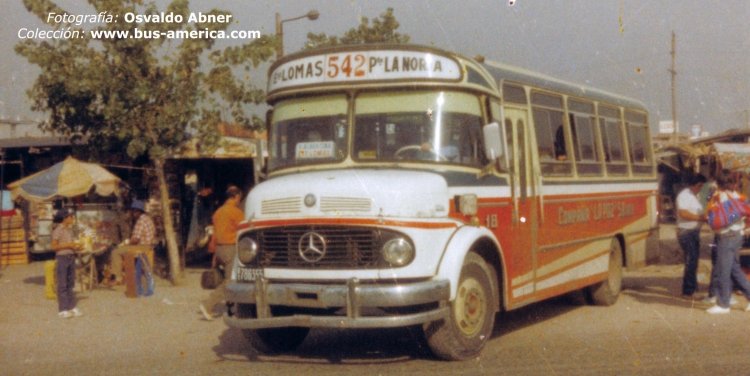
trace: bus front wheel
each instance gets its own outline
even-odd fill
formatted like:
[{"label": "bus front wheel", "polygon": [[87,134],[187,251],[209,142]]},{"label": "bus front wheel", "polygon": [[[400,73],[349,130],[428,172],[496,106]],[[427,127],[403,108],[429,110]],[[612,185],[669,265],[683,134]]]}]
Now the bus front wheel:
[{"label": "bus front wheel", "polygon": [[622,248],[618,238],[613,238],[610,247],[608,267],[608,275],[606,279],[594,285],[590,286],[586,289],[586,295],[590,304],[605,306],[610,306],[616,302],[622,287],[623,272],[622,267]]},{"label": "bus front wheel", "polygon": [[447,360],[463,360],[472,358],[478,355],[492,334],[494,323],[494,310],[493,297],[496,296],[493,291],[495,271],[480,256],[474,253],[469,253],[466,258],[462,267],[455,300],[451,302],[450,316],[446,319],[426,324],[423,328],[426,340],[434,355]]}]

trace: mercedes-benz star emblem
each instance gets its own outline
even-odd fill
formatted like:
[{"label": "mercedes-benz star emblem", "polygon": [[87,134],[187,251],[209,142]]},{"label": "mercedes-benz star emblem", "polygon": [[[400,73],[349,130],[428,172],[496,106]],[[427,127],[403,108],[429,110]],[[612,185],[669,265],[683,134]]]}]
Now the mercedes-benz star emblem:
[{"label": "mercedes-benz star emblem", "polygon": [[298,248],[300,257],[307,262],[311,263],[315,263],[321,260],[326,255],[326,242],[323,236],[314,232],[308,232],[303,234],[299,241]]}]

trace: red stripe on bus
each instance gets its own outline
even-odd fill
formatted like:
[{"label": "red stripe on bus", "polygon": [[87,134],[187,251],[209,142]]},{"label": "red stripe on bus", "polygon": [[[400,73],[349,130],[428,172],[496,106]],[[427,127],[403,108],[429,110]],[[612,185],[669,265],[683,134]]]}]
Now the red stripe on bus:
[{"label": "red stripe on bus", "polygon": [[379,226],[406,227],[428,229],[440,229],[455,228],[459,226],[455,223],[451,222],[437,222],[439,223],[427,222],[388,220],[355,218],[306,218],[304,219],[285,219],[258,221],[252,222],[252,226],[258,228],[263,227],[282,226],[305,225],[313,224],[320,225],[350,225]]}]

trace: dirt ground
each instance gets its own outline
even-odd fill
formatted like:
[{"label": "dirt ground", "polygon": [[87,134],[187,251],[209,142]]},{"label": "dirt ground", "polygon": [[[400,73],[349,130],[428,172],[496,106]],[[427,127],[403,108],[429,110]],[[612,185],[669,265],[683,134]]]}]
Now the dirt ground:
[{"label": "dirt ground", "polygon": [[[673,374],[693,370],[714,371],[714,367],[702,368],[698,354],[708,350],[700,343],[711,343],[710,351],[728,365],[743,367],[746,357],[732,352],[740,346],[750,349],[740,338],[723,346],[716,333],[730,335],[737,330],[722,321],[737,323],[736,328],[747,328],[748,317],[739,312],[720,319],[704,313],[705,308],[679,298],[682,255],[674,240],[674,226],[662,226],[661,256],[656,264],[626,273],[625,290],[617,304],[611,307],[593,307],[563,299],[554,299],[499,316],[496,322],[496,332],[482,356],[471,362],[443,362],[430,357],[405,330],[352,331],[314,330],[297,353],[277,356],[262,356],[250,349],[240,332],[229,328],[221,320],[205,321],[197,311],[198,303],[210,293],[199,286],[202,267],[187,268],[183,286],[173,286],[166,280],[157,277],[154,296],[127,299],[124,287],[95,289],[78,295],[83,317],[68,319],[57,318],[57,301],[45,298],[44,262],[0,268],[0,375],[50,375],[71,374],[94,375],[179,374],[183,375],[222,374],[229,372],[276,375],[331,374],[407,374],[411,375],[584,374],[588,368],[595,374],[633,374],[629,370]],[[704,232],[700,273],[703,291],[708,280],[710,232]],[[613,342],[629,345],[612,348]]]}]

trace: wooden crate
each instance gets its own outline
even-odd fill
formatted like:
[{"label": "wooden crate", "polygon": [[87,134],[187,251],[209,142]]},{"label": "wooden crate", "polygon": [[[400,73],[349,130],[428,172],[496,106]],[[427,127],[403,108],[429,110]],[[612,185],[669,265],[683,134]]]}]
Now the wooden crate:
[{"label": "wooden crate", "polygon": [[29,258],[27,252],[21,253],[4,253],[0,254],[0,266],[16,265],[27,264],[29,263]]},{"label": "wooden crate", "polygon": [[26,232],[22,229],[15,229],[11,230],[6,230],[0,231],[0,243],[25,242],[26,238]]},{"label": "wooden crate", "polygon": [[9,229],[22,229],[24,224],[24,220],[22,215],[17,211],[16,214],[12,216],[0,216],[0,227],[1,231],[0,232],[4,232]]},{"label": "wooden crate", "polygon": [[0,217],[0,265],[28,264],[29,260],[27,251],[26,234],[24,228],[23,216],[18,212],[13,216],[4,216]]}]

